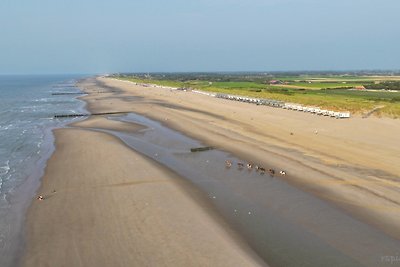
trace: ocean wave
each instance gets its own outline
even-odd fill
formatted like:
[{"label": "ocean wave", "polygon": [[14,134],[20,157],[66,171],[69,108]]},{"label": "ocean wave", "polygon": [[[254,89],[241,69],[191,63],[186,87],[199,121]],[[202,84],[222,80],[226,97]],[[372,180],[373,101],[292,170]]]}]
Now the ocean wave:
[{"label": "ocean wave", "polygon": [[43,142],[41,141],[40,140],[37,144],[37,147],[40,148]]},{"label": "ocean wave", "polygon": [[0,126],[1,131],[2,130],[6,130],[13,129],[11,128],[15,125],[11,124],[8,124],[10,125]]},{"label": "ocean wave", "polygon": [[41,118],[38,120],[45,121],[52,121],[53,119],[53,117],[43,117],[45,118]]},{"label": "ocean wave", "polygon": [[3,175],[0,175],[0,195],[7,193],[6,192],[2,192],[6,189],[4,188],[5,186],[5,182],[10,181],[10,180],[12,176],[11,174],[5,175],[1,174]]},{"label": "ocean wave", "polygon": [[0,167],[0,175],[7,175],[10,171],[10,164],[9,166],[10,161],[8,159],[5,164],[5,165]]},{"label": "ocean wave", "polygon": [[37,102],[48,102],[52,100],[52,98],[41,98],[39,99],[35,99],[32,101]]}]

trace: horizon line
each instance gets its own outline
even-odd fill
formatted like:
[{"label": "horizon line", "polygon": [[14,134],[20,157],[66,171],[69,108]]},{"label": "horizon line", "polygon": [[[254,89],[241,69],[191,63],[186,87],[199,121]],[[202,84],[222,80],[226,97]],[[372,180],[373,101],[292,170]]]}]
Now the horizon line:
[{"label": "horizon line", "polygon": [[270,74],[279,73],[361,73],[365,72],[376,73],[386,73],[390,72],[400,74],[400,69],[343,69],[339,70],[255,70],[251,71],[247,70],[232,70],[228,71],[220,70],[219,71],[215,70],[206,71],[202,70],[196,71],[137,71],[125,71],[107,72],[85,73],[73,73],[69,72],[61,73],[0,73],[0,76],[28,76],[61,75],[86,75],[90,76],[99,75],[128,74],[142,74],[146,73],[151,74],[163,74],[161,73],[170,74],[185,74],[208,73],[217,73],[221,74],[238,73],[272,73]]}]

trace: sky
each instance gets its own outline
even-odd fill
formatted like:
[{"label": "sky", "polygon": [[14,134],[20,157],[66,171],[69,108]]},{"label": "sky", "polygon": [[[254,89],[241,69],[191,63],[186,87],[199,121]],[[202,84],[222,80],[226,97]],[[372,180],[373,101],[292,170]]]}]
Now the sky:
[{"label": "sky", "polygon": [[114,73],[119,72],[197,72],[220,71],[273,71],[332,70],[400,70],[400,0],[140,0],[0,0],[0,74]]}]

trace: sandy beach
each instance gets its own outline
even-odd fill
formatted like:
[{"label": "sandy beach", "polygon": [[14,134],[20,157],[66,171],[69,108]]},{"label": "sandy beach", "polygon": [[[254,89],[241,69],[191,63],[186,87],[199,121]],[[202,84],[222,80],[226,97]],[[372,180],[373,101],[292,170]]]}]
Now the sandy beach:
[{"label": "sandy beach", "polygon": [[[33,202],[28,215],[28,249],[22,266],[227,266],[262,266],[263,264],[240,239],[232,232],[204,201],[198,192],[173,173],[129,149],[117,139],[105,134],[75,129],[56,130],[56,151],[49,162],[39,193],[44,196],[44,200]],[[99,127],[109,128],[113,127],[127,131],[137,130],[134,126],[96,121],[86,121],[86,126],[92,126],[94,122]]]},{"label": "sandy beach", "polygon": [[[104,117],[93,117],[56,132],[56,151],[49,160],[39,193],[46,199],[33,202],[29,210],[27,224],[27,249],[22,266],[257,266],[265,264],[215,210],[199,190],[170,170],[129,148],[117,138],[92,129],[112,130],[129,133],[139,131],[143,126],[108,120]],[[144,87],[108,78],[93,78],[82,81],[79,85],[88,95],[83,98],[91,112],[128,111],[143,115],[205,143],[238,156],[245,161],[286,171],[287,175],[280,179],[317,197],[396,240],[400,239],[400,167],[398,163],[400,153],[399,120],[371,118],[365,119],[356,117],[348,120],[338,120],[297,112],[224,100],[190,92]],[[348,250],[345,246],[331,243],[339,250]]]}]

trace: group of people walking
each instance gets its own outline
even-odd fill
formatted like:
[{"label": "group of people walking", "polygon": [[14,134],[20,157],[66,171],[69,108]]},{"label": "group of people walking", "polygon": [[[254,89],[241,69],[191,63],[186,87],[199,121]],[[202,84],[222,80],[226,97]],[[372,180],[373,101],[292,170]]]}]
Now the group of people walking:
[{"label": "group of people walking", "polygon": [[[254,169],[255,169],[255,171],[260,173],[261,175],[265,174],[267,170],[263,167],[256,165],[255,165],[252,163],[248,163],[246,164],[242,162],[237,162],[236,164],[238,169],[241,170],[245,168],[245,167],[250,171]],[[232,161],[228,160],[226,160],[225,163],[226,168],[231,168],[233,165]],[[271,168],[269,170],[268,168],[268,173],[272,176],[276,175],[275,174],[275,170]],[[280,170],[279,173],[281,176],[285,176],[286,175],[286,171],[282,170]]]}]

